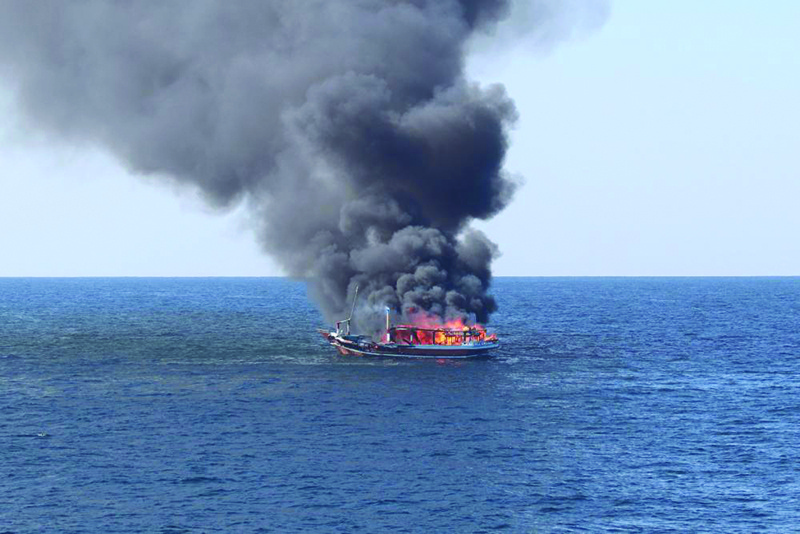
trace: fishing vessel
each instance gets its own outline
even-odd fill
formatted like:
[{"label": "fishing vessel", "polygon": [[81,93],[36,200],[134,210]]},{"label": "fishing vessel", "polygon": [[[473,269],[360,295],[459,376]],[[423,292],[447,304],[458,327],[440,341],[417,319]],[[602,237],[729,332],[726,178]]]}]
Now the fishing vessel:
[{"label": "fishing vessel", "polygon": [[386,307],[386,330],[380,341],[375,342],[371,336],[351,334],[350,327],[356,300],[358,289],[357,287],[350,316],[345,320],[336,322],[336,331],[319,330],[325,339],[343,355],[391,357],[398,358],[461,359],[486,356],[500,345],[496,335],[487,333],[486,328],[480,325],[466,325],[459,321],[453,321],[443,324],[431,324],[429,320],[424,325],[407,324],[392,326],[390,322],[390,310]]}]

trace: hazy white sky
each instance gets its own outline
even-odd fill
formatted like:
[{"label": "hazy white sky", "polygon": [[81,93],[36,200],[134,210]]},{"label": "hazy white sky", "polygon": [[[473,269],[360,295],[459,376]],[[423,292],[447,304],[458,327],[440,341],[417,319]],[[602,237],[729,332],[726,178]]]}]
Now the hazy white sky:
[{"label": "hazy white sky", "polygon": [[[800,2],[775,0],[762,4],[746,1],[664,1],[615,0],[606,26],[543,54],[527,43],[491,48],[471,57],[470,73],[483,83],[503,82],[520,110],[520,121],[513,134],[506,168],[526,180],[511,206],[492,221],[478,225],[500,246],[503,256],[494,264],[497,275],[800,275],[800,99]],[[242,209],[221,215],[208,210],[190,191],[176,191],[155,179],[131,176],[107,155],[92,148],[57,145],[42,135],[16,128],[12,100],[3,93],[0,106],[0,276],[56,276],[131,275],[135,276],[280,275],[278,268],[257,249]]]}]

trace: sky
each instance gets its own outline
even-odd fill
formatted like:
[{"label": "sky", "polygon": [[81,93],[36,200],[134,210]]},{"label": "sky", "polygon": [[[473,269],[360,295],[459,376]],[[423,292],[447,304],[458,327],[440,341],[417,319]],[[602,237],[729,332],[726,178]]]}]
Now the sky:
[{"label": "sky", "polygon": [[[800,3],[794,2],[615,0],[605,25],[544,51],[528,41],[499,39],[494,44],[480,47],[469,57],[469,75],[482,83],[504,83],[521,116],[512,134],[506,169],[523,183],[510,206],[492,220],[475,224],[500,246],[501,255],[494,264],[495,275],[542,276],[679,276],[800,275],[800,99]],[[174,188],[155,178],[130,175],[111,156],[92,146],[68,146],[41,133],[19,128],[10,94],[0,92],[0,276],[271,276],[283,274],[258,248],[243,208],[221,213],[208,208],[191,190]]]}]

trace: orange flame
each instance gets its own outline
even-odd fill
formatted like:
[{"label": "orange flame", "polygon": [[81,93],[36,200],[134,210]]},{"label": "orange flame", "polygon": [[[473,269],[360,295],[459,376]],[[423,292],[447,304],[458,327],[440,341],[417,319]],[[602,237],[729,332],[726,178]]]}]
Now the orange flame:
[{"label": "orange flame", "polygon": [[484,329],[482,325],[478,324],[472,325],[467,325],[462,318],[457,318],[443,321],[442,318],[434,314],[419,310],[421,311],[411,312],[407,314],[410,320],[412,325],[420,328],[433,329],[462,330],[471,328]]},{"label": "orange flame", "polygon": [[[452,346],[484,341],[496,341],[496,335],[487,333],[485,327],[479,324],[467,325],[462,318],[458,318],[444,321],[438,316],[424,311],[416,311],[408,314],[410,324],[396,326],[398,341],[413,344],[430,344]],[[408,331],[404,329],[421,329],[413,332]]]}]

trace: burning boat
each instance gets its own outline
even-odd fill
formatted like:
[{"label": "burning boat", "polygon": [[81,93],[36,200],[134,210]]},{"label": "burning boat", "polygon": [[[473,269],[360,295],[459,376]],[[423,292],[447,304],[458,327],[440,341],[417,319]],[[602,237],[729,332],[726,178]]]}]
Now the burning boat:
[{"label": "burning boat", "polygon": [[[492,350],[499,347],[499,342],[495,334],[487,333],[486,328],[480,325],[467,325],[459,320],[441,324],[427,319],[418,324],[390,325],[390,310],[386,308],[386,330],[380,341],[376,342],[369,335],[351,335],[350,327],[353,311],[348,319],[336,322],[336,331],[319,330],[323,337],[343,355],[376,356],[403,358],[463,359],[485,356]],[[354,297],[353,310],[355,306]]]}]

